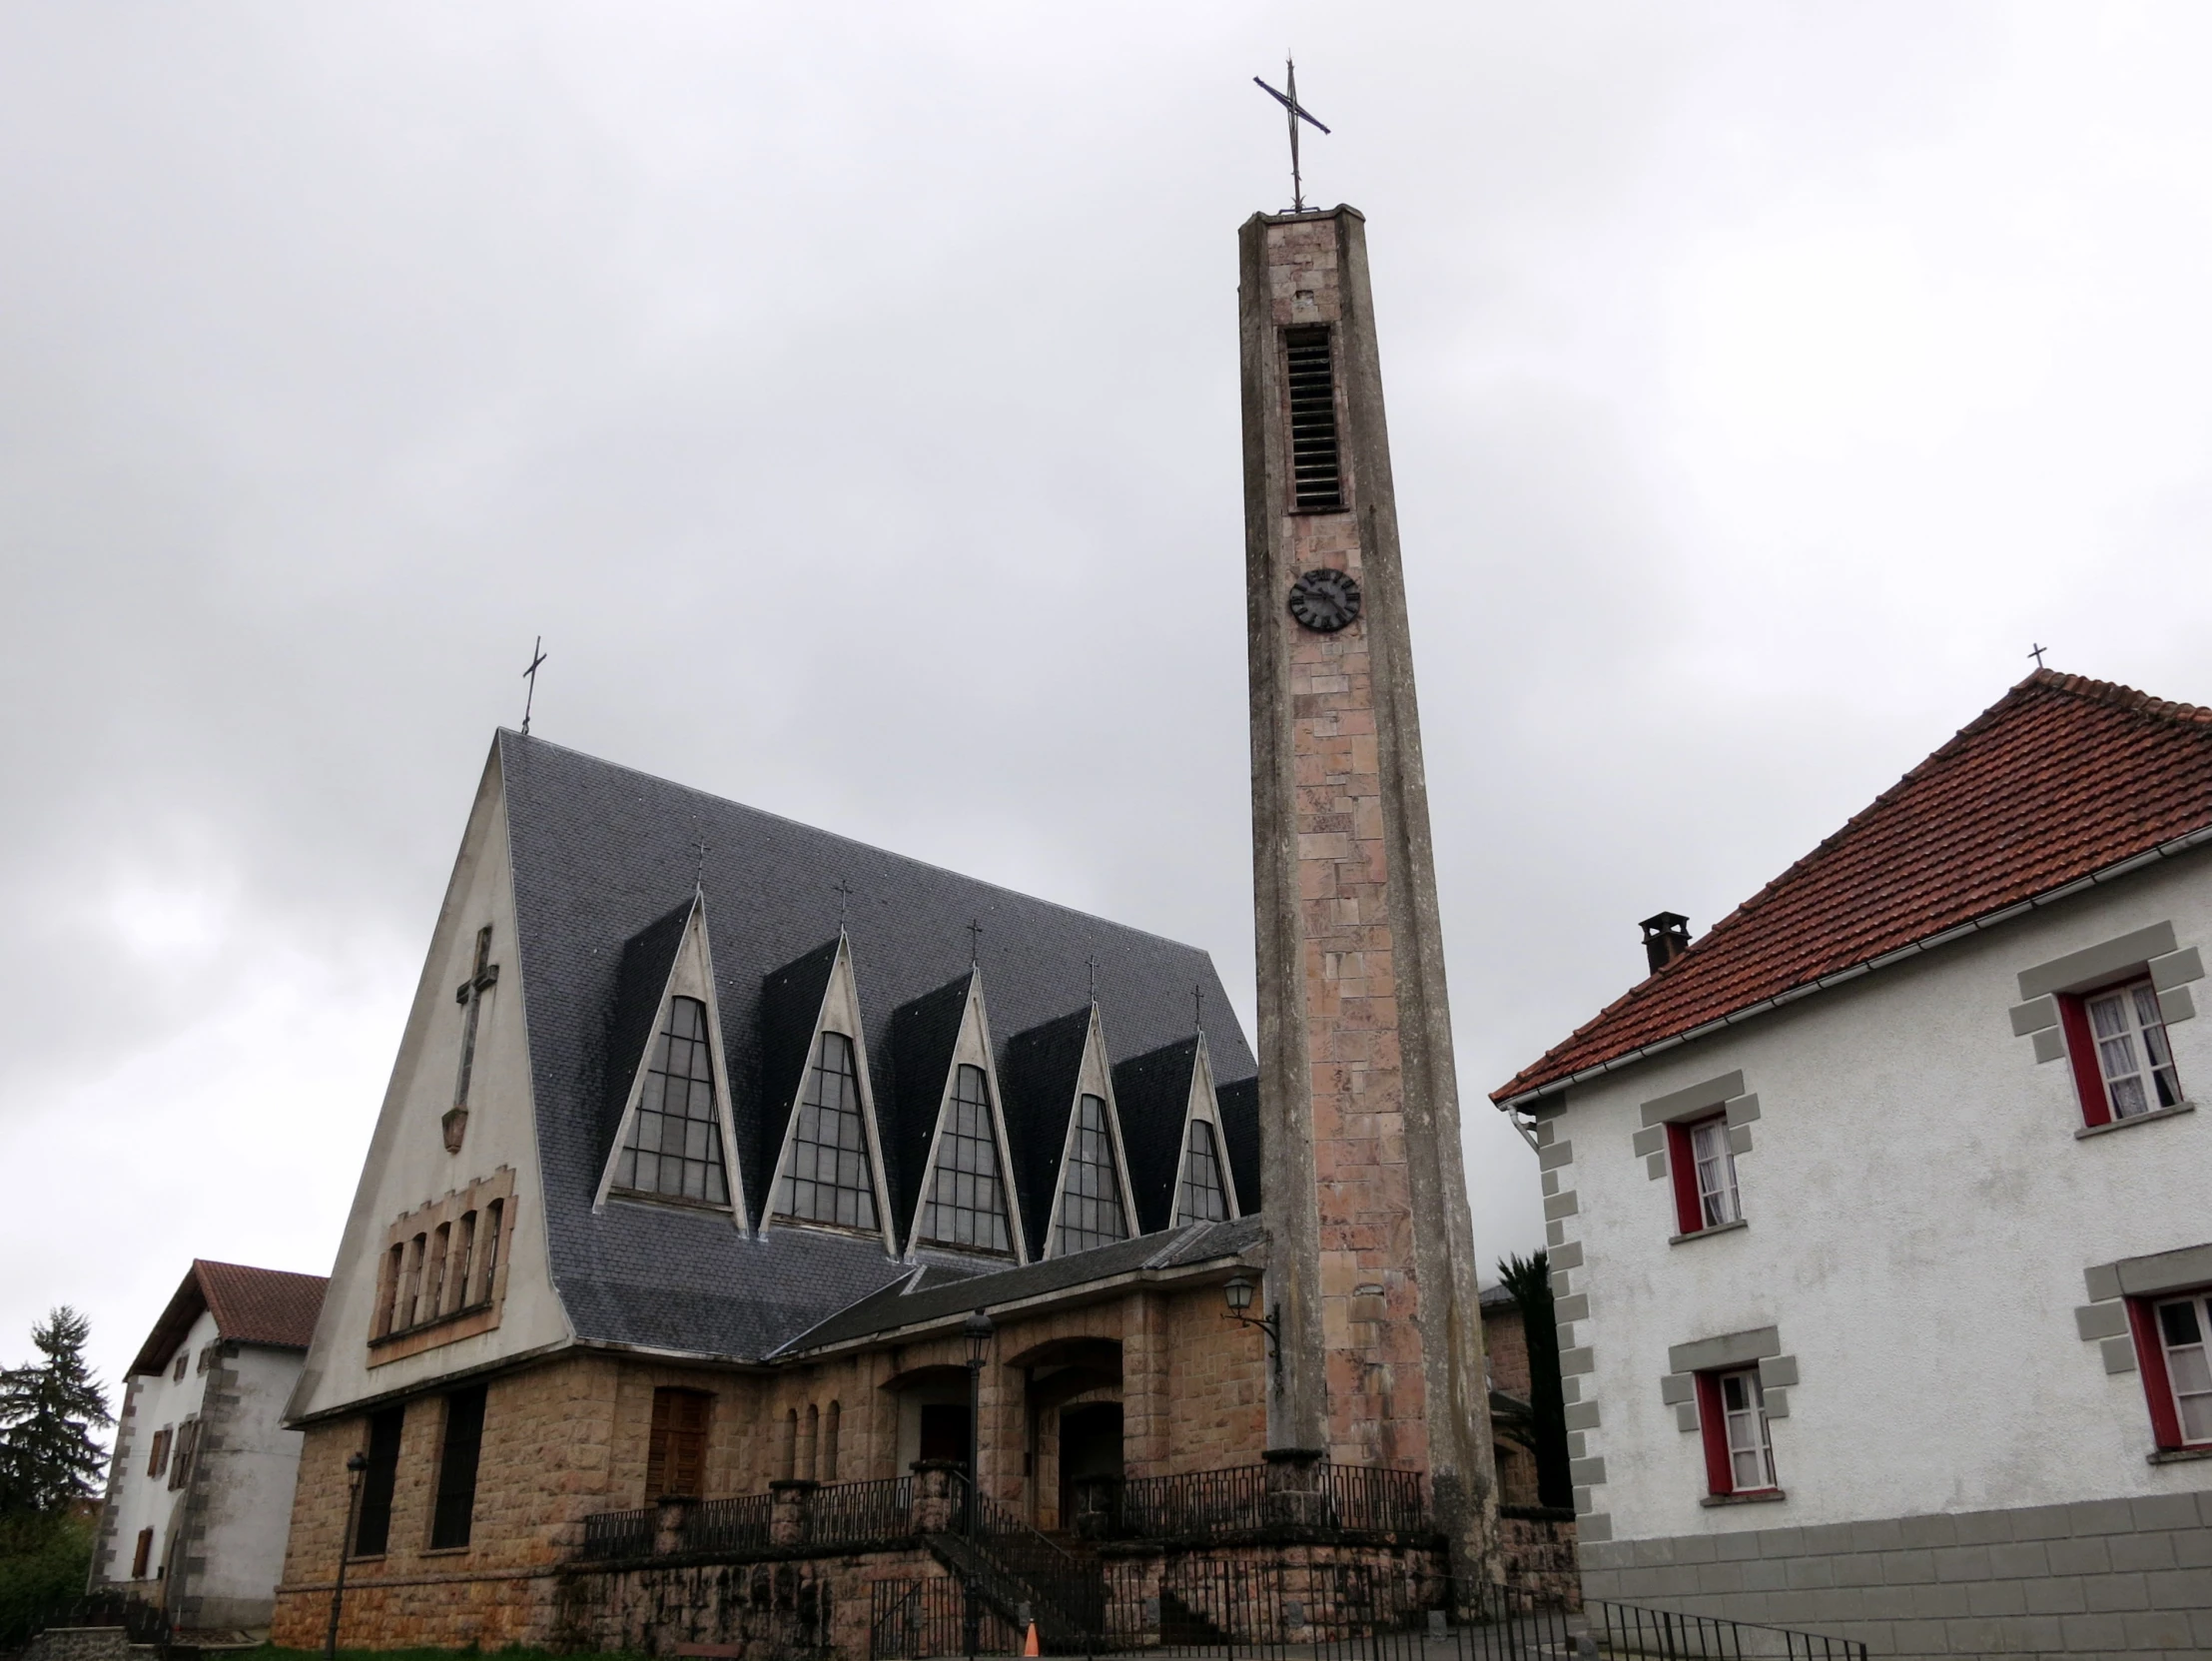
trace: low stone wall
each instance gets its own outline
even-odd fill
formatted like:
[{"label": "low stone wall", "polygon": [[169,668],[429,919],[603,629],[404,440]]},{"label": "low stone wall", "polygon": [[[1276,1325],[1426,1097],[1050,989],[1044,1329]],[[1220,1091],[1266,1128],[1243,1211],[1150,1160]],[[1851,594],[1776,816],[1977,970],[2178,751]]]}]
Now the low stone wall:
[{"label": "low stone wall", "polygon": [[829,1654],[863,1661],[869,1652],[871,1585],[878,1580],[940,1578],[945,1572],[929,1551],[917,1549],[733,1563],[653,1564],[567,1570],[558,1579],[550,1644],[557,1649],[673,1656],[684,1645],[711,1646],[743,1661],[784,1661],[791,1656]]},{"label": "low stone wall", "polygon": [[2212,1655],[2212,1490],[2065,1504],[1591,1543],[1581,1550],[1586,1596],[1805,1630],[1865,1642],[1874,1656],[1927,1657],[2011,1655]]},{"label": "low stone wall", "polygon": [[21,1653],[21,1661],[128,1661],[132,1653],[126,1628],[114,1627],[51,1628],[37,1634]]},{"label": "low stone wall", "polygon": [[1579,1611],[1582,1601],[1582,1579],[1577,1553],[1577,1531],[1572,1512],[1539,1507],[1501,1507],[1499,1524],[1501,1555],[1507,1584],[1516,1600]]}]

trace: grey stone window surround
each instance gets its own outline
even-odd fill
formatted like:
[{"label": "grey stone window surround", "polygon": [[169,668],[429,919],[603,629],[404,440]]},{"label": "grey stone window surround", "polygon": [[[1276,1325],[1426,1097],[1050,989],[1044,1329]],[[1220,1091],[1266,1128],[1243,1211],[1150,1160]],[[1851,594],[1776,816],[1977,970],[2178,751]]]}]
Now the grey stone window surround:
[{"label": "grey stone window surround", "polygon": [[2212,1283],[2212,1242],[2087,1267],[2083,1273],[2089,1301],[2074,1310],[2078,1337],[2082,1342],[2097,1341],[2106,1373],[2117,1374],[2139,1369],[2125,1300],[2197,1290]]},{"label": "grey stone window surround", "polygon": [[1642,1128],[1632,1135],[1633,1153],[1645,1159],[1648,1181],[1660,1181],[1669,1175],[1667,1136],[1669,1126],[1708,1118],[1718,1109],[1728,1121],[1730,1149],[1738,1158],[1753,1151],[1754,1142],[1750,1125],[1761,1117],[1760,1097],[1745,1090],[1744,1075],[1738,1070],[1641,1104]]},{"label": "grey stone window surround", "polygon": [[2122,1119],[2112,1119],[2103,1124],[2078,1128],[2073,1133],[2075,1140],[2084,1140],[2130,1129],[2143,1124],[2173,1119],[2196,1112],[2196,1103],[2184,1101],[2167,1108],[2158,1108]]},{"label": "grey stone window surround", "polygon": [[1734,1221],[1687,1234],[1680,1234],[1670,1237],[1669,1246],[1678,1246],[1747,1230],[1750,1226],[1748,1220],[1740,1218]]},{"label": "grey stone window surround", "polygon": [[1669,1372],[1661,1377],[1661,1400],[1675,1409],[1678,1430],[1691,1433],[1700,1429],[1696,1384],[1696,1375],[1757,1365],[1769,1420],[1789,1417],[1789,1390],[1801,1381],[1797,1356],[1783,1352],[1778,1327],[1769,1326],[1673,1345],[1669,1351]]},{"label": "grey stone window surround", "polygon": [[2197,947],[2178,948],[2171,921],[2149,926],[2019,972],[2017,981],[2021,1002],[2007,1011],[2014,1037],[2030,1038],[2037,1065],[2062,1059],[2066,1054],[2057,997],[2085,992],[2147,972],[2158,994],[2162,1020],[2170,1027],[2193,1018],[2196,1012],[2188,985],[2205,977],[2201,954]]}]

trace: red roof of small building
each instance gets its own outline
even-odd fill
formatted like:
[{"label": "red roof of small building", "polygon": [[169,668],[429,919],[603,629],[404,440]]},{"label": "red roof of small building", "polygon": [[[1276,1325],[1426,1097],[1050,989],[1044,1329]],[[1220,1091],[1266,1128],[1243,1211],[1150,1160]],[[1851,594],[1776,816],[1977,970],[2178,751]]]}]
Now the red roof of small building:
[{"label": "red roof of small building", "polygon": [[200,1259],[196,1259],[128,1370],[132,1374],[157,1372],[166,1367],[203,1311],[212,1311],[221,1337],[242,1343],[304,1349],[310,1345],[329,1277]]},{"label": "red roof of small building", "polygon": [[2212,825],[2212,710],[2169,702],[2117,685],[2039,668],[1835,833],[1651,976],[1493,1094],[1502,1103],[1610,1065],[1962,926],[1973,926]]}]

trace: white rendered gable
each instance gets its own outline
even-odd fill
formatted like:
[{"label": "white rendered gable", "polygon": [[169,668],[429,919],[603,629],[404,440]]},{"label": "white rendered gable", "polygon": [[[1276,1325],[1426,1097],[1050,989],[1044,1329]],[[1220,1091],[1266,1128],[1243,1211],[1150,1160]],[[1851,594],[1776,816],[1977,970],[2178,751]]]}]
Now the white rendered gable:
[{"label": "white rendered gable", "polygon": [[1111,1072],[1103,1038],[1103,1022],[1099,1005],[1092,1004],[1085,1050],[1073,1101],[1069,1105],[1068,1121],[1046,1236],[1046,1256],[1055,1255],[1079,1127],[1081,1102],[1085,1096],[1097,1096],[1106,1104],[1105,1119],[1125,1236],[1134,1236],[1139,1230],[1132,1211],[1130,1178],[1121,1137],[1118,1107],[1111,1086]]},{"label": "white rendered gable", "polygon": [[979,973],[971,975],[958,1038],[942,1086],[936,1119],[910,1226],[909,1257],[924,1246],[938,1248],[942,1244],[921,1240],[922,1221],[928,1214],[941,1156],[945,1153],[947,1122],[952,1110],[954,1086],[963,1065],[980,1068],[986,1080],[993,1140],[999,1167],[999,1184],[1012,1256],[1019,1263],[1029,1262],[1018,1198],[1013,1182],[1013,1165],[1004,1119],[1004,1101],[994,1062],[988,1015]]},{"label": "white rendered gable", "polygon": [[807,1220],[776,1215],[779,1192],[793,1161],[793,1143],[800,1120],[800,1106],[825,1033],[837,1033],[849,1040],[853,1048],[871,1190],[875,1198],[878,1226],[887,1253],[896,1254],[897,1243],[883,1162],[877,1114],[850,943],[841,930],[835,959],[809,1041],[805,1063],[799,1074],[791,1103],[775,1105],[779,1110],[788,1109],[784,1134],[760,1227],[764,1235],[770,1227],[814,1227]]},{"label": "white rendered gable", "polygon": [[[739,1229],[747,1227],[743,1185],[731,1115],[731,1097],[713,969],[704,897],[696,896],[631,1080],[624,1111],[595,1195],[594,1212],[603,1211],[609,1199],[621,1154],[631,1139],[660,1036],[669,1021],[672,1000],[679,997],[695,999],[705,1007],[717,1131],[730,1201],[727,1209]],[[654,1196],[634,1195],[649,1204]],[[622,1197],[633,1198],[633,1191],[623,1190]]]},{"label": "white rendered gable", "polygon": [[[572,1334],[551,1282],[546,1245],[504,790],[495,745],[479,784],[401,1038],[301,1378],[287,1409],[288,1419],[325,1414],[359,1401],[420,1387],[452,1372],[566,1341]],[[505,1172],[511,1176],[512,1208],[504,1253],[506,1280],[498,1325],[486,1331],[369,1367],[385,1232],[396,1219]],[[488,925],[496,980],[478,995],[466,1119],[456,1153],[446,1147],[446,1117],[454,1106],[468,1006],[456,1001],[456,989],[472,980],[478,932]]]}]

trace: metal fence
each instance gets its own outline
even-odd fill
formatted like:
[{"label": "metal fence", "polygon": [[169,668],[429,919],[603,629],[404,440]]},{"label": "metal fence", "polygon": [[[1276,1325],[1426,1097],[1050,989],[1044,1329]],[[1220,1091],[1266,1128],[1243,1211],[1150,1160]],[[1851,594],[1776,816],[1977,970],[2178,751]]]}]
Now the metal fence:
[{"label": "metal fence", "polygon": [[[1209,1661],[1573,1661],[1582,1657],[1660,1661],[1866,1661],[1863,1643],[1614,1604],[1591,1604],[1586,1614],[1540,1604],[1503,1587],[1474,1619],[1447,1619],[1441,1583],[1380,1565],[1256,1562],[1201,1555],[1103,1564],[1097,1621],[1081,1632],[1039,1620],[1041,1646],[1049,1655],[1202,1657]],[[984,1576],[877,1580],[871,1587],[870,1653],[874,1661],[944,1661],[951,1657],[1018,1654],[1036,1610]]]},{"label": "metal fence", "polygon": [[1741,1658],[1776,1658],[1780,1661],[1864,1661],[1868,1647],[1860,1642],[1743,1622],[1592,1600],[1587,1606],[1589,1622],[1603,1654],[1659,1658],[1663,1661],[1737,1661]]},{"label": "metal fence", "polygon": [[742,1551],[763,1549],[769,1544],[772,1495],[763,1493],[704,1501],[691,1508],[685,1518],[682,1545],[685,1551]]},{"label": "metal fence", "polygon": [[579,1555],[586,1559],[611,1559],[650,1555],[654,1547],[658,1512],[654,1506],[636,1509],[601,1513],[587,1516],[584,1521],[584,1540]]},{"label": "metal fence", "polygon": [[1351,1532],[1407,1534],[1432,1531],[1434,1525],[1418,1471],[1322,1462],[1316,1468],[1312,1495],[1280,1491],[1270,1485],[1270,1466],[1250,1465],[1131,1480],[1121,1485],[1116,1501],[1109,1505],[1105,1533],[1110,1537],[1206,1539],[1292,1521]]},{"label": "metal fence", "polygon": [[173,1636],[170,1620],[161,1608],[125,1591],[106,1590],[92,1593],[77,1593],[43,1608],[19,1609],[9,1618],[0,1621],[0,1651],[14,1651],[25,1647],[38,1632],[60,1629],[123,1628],[129,1645],[150,1647],[165,1655]]},{"label": "metal fence", "polygon": [[909,1537],[913,1499],[913,1478],[899,1478],[825,1485],[810,1494],[805,1511],[805,1542],[814,1546],[861,1545]]}]

